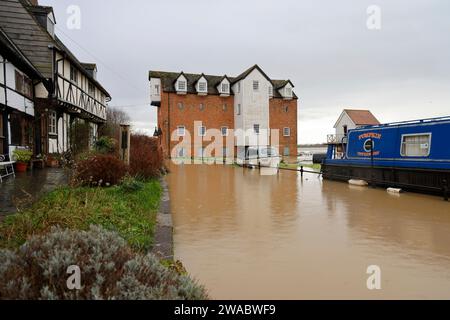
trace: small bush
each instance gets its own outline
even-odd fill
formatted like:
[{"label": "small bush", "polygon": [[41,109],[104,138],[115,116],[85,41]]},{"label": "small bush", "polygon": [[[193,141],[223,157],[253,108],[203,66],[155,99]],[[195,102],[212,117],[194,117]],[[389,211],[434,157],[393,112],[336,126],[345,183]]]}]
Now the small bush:
[{"label": "small bush", "polygon": [[160,175],[163,164],[163,157],[161,148],[159,144],[158,138],[149,137],[144,135],[138,135],[131,135],[130,148],[130,174],[139,178],[142,179],[154,178]]},{"label": "small bush", "polygon": [[98,153],[105,154],[114,154],[116,150],[116,146],[117,144],[115,139],[109,137],[103,136],[102,135],[95,143],[95,149]]},{"label": "small bush", "polygon": [[77,184],[86,186],[107,186],[119,184],[127,172],[127,166],[119,159],[112,155],[104,155],[98,154],[84,160],[79,161],[75,166],[74,183]]},{"label": "small bush", "polygon": [[[187,276],[179,273],[172,269],[164,267],[153,254],[143,255],[134,253],[116,233],[105,230],[99,227],[92,227],[87,231],[73,231],[54,228],[46,236],[34,236],[17,251],[0,250],[0,299],[53,300],[65,299],[78,300],[120,299],[147,300],[161,299],[176,300],[189,300],[208,299],[205,289]],[[80,267],[81,279],[81,289],[69,290],[67,286],[68,277],[67,268],[72,265]]]}]

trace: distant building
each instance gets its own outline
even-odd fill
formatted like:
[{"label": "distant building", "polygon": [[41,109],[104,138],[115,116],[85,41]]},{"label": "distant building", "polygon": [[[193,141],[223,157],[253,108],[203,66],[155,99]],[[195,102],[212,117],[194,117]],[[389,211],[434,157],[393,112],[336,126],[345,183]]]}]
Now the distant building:
[{"label": "distant building", "polygon": [[[254,139],[244,141],[237,139],[226,145],[229,130],[250,132],[257,137],[257,145],[270,144],[270,136],[272,128],[278,130],[279,142],[277,146],[281,155],[288,156],[297,156],[297,97],[293,91],[294,86],[290,80],[275,80],[268,77],[257,64],[235,77],[220,75],[190,74],[182,72],[170,72],[150,71],[149,75],[152,105],[158,106],[158,131],[165,156],[187,157],[202,157],[206,147],[212,142],[204,133],[210,129],[219,130],[224,141],[222,150],[212,155],[216,157],[230,157],[233,150],[235,155],[241,155],[248,147],[256,145]],[[179,141],[172,141],[172,137],[184,137],[188,132],[192,137],[192,142],[190,146],[179,145]],[[200,137],[197,142],[193,140]]]},{"label": "distant building", "polygon": [[380,124],[376,117],[368,110],[364,110],[344,109],[334,126],[336,135],[337,137],[341,137],[346,136],[349,130],[357,128],[362,126],[369,125],[376,125]]}]

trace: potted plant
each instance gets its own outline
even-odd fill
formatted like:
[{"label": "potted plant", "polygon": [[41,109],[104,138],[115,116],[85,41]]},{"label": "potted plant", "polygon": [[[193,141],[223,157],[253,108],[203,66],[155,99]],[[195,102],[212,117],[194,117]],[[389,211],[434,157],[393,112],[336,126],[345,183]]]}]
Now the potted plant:
[{"label": "potted plant", "polygon": [[48,167],[50,167],[54,168],[59,166],[59,162],[56,156],[51,154],[47,156],[46,163]]},{"label": "potted plant", "polygon": [[30,150],[22,149],[17,149],[13,151],[13,155],[16,162],[16,171],[19,172],[26,172],[29,163],[31,159],[33,154]]}]

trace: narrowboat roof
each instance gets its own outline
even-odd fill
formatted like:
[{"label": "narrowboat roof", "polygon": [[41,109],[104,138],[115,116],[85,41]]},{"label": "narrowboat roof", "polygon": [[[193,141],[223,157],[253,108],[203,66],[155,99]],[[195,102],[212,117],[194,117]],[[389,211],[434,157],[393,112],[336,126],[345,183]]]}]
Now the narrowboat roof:
[{"label": "narrowboat roof", "polygon": [[422,119],[410,120],[395,122],[381,124],[375,125],[371,125],[363,126],[357,129],[373,128],[376,128],[392,126],[410,125],[413,124],[432,123],[437,122],[450,121],[450,116],[441,116],[443,117],[428,118]]}]

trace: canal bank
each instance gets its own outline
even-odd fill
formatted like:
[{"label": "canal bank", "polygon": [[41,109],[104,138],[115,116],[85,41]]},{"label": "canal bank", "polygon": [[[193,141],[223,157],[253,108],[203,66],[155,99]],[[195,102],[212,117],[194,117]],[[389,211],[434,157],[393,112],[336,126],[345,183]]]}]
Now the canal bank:
[{"label": "canal bank", "polygon": [[[193,276],[206,286],[214,299],[383,299],[450,298],[450,206],[437,197],[407,193],[399,195],[388,194],[384,189],[361,188],[331,181],[324,181],[316,175],[306,174],[301,178],[297,172],[283,171],[277,176],[260,176],[257,170],[245,170],[233,166],[207,165],[171,166],[171,174],[167,176],[174,224],[174,259],[180,259]],[[366,272],[370,265],[379,265],[382,272],[382,290],[368,290],[366,284],[368,276]]]}]

